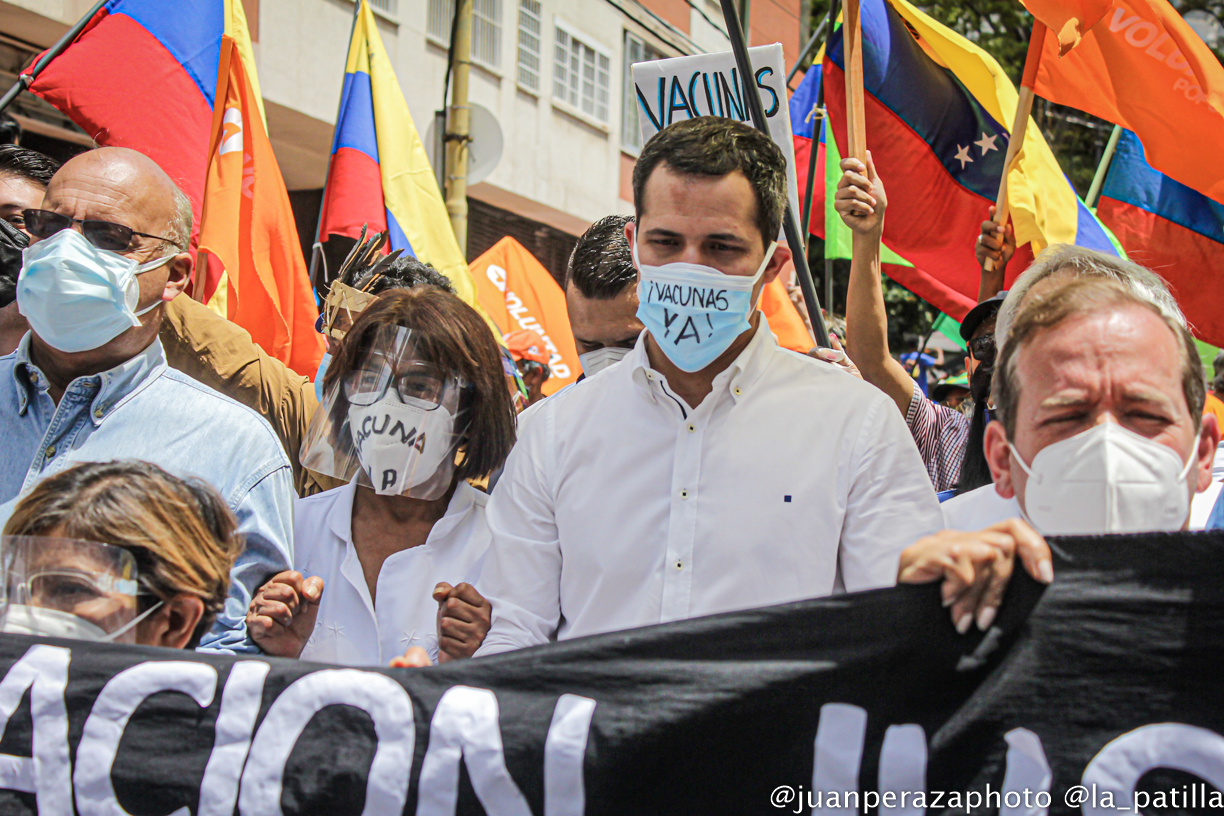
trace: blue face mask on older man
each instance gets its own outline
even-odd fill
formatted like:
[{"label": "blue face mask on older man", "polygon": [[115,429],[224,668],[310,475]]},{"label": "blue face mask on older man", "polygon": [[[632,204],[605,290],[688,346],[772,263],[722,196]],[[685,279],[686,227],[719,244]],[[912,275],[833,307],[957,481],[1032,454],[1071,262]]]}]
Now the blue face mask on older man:
[{"label": "blue face mask on older man", "polygon": [[640,272],[638,287],[639,305],[637,315],[669,360],[685,372],[696,372],[708,366],[729,348],[736,338],[752,327],[748,319],[755,308],[752,292],[761,278],[777,246],[776,242],[771,243],[759,268],[752,277],[728,275],[712,267],[684,262],[675,262],[657,266],[645,265],[640,262],[635,241],[632,254]]},{"label": "blue face mask on older man", "polygon": [[18,311],[25,316],[40,339],[59,351],[73,353],[99,348],[128,329],[141,325],[138,317],[153,309],[160,300],[136,312],[139,295],[137,276],[172,261],[174,253],[142,264],[129,257],[96,247],[80,233],[71,229],[65,229],[23,250],[22,268],[17,283]]}]

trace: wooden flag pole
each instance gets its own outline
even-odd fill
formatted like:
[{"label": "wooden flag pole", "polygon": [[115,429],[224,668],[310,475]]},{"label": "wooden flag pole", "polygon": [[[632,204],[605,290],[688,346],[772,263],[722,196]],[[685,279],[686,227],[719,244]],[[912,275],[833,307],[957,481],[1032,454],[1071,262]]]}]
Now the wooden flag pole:
[{"label": "wooden flag pole", "polygon": [[[214,108],[206,173],[211,169],[221,142],[226,101],[228,94],[230,75],[230,64],[233,57],[234,43],[231,37],[222,36],[217,83],[214,95]],[[192,297],[202,304],[207,304],[206,293],[208,264],[206,251],[201,247],[197,247],[197,254],[192,283]],[[202,200],[201,208],[200,227],[206,221],[209,197],[205,195]]]},{"label": "wooden flag pole", "polygon": [[[1009,217],[1008,202],[1008,179],[1011,171],[1022,148],[1034,98],[1033,88],[1042,57],[1043,45],[1047,27],[1035,19],[1026,57],[1025,66],[1014,119],[1010,133],[1003,174],[1001,179],[996,201],[994,221],[1005,227]],[[987,272],[994,271],[993,259],[988,258],[984,265]]]},{"label": "wooden flag pole", "polygon": [[847,158],[855,158],[866,163],[866,147],[862,37],[859,0],[845,0],[843,22],[844,64],[845,70],[848,148]]}]

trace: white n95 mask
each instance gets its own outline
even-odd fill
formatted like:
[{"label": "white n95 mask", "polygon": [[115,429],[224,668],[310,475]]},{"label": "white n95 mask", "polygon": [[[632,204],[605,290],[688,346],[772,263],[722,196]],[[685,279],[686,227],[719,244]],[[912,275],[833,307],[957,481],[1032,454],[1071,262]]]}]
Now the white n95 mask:
[{"label": "white n95 mask", "polygon": [[1180,530],[1189,515],[1190,499],[1186,479],[1197,459],[1193,454],[1184,464],[1172,449],[1108,421],[1042,449],[1028,466],[1009,441],[1007,445],[1028,477],[1024,499],[1024,512],[1040,533],[1048,535],[1077,535]]},{"label": "white n95 mask", "polygon": [[600,371],[618,362],[630,353],[632,349],[617,347],[604,347],[579,355],[579,360],[584,373],[588,377],[593,376]]},{"label": "white n95 mask", "polygon": [[110,634],[94,623],[71,613],[55,609],[21,604],[9,604],[5,610],[3,625],[0,629],[3,633],[102,642],[112,642],[116,641],[164,604],[160,601]]},{"label": "white n95 mask", "polygon": [[41,340],[60,351],[74,353],[99,348],[128,329],[140,325],[139,317],[156,307],[160,300],[136,312],[139,295],[137,276],[174,260],[173,254],[141,264],[126,256],[96,247],[77,231],[65,229],[24,249],[22,266],[16,292],[18,309]]},{"label": "white n95 mask", "polygon": [[376,493],[380,495],[400,495],[431,480],[443,464],[453,461],[455,416],[441,406],[426,407],[401,403],[395,396],[389,396],[368,406],[351,405],[349,409],[349,425],[357,455]]}]

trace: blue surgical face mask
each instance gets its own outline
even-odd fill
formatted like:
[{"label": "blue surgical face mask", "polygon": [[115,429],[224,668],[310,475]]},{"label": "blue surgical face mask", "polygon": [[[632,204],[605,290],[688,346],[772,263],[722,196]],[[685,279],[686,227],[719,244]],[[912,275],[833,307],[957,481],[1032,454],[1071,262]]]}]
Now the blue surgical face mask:
[{"label": "blue surgical face mask", "polygon": [[729,348],[736,338],[752,327],[748,319],[755,307],[752,293],[776,249],[776,242],[771,243],[759,268],[752,277],[727,275],[712,267],[684,262],[676,262],[658,266],[643,265],[639,259],[635,240],[633,254],[639,273],[637,315],[671,362],[683,371],[696,372],[708,366]]},{"label": "blue surgical face mask", "polygon": [[322,357],[316,375],[314,382],[315,389],[318,400],[321,402],[323,398],[323,383],[325,374],[332,359],[330,352],[325,352]]},{"label": "blue surgical face mask", "polygon": [[141,264],[129,257],[95,247],[81,234],[71,229],[66,229],[23,250],[23,264],[17,284],[18,309],[41,340],[57,350],[73,353],[99,348],[129,329],[141,325],[139,317],[157,306],[160,300],[136,312],[140,286],[135,277],[173,260],[173,254]]}]

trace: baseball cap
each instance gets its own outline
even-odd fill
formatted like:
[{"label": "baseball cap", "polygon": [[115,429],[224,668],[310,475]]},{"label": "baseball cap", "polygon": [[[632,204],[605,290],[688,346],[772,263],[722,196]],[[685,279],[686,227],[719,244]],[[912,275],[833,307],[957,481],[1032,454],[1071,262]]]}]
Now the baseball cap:
[{"label": "baseball cap", "polygon": [[1007,289],[999,292],[994,296],[979,303],[970,310],[961,322],[960,329],[960,335],[964,341],[968,342],[976,330],[983,322],[997,313],[1008,293]]},{"label": "baseball cap", "polygon": [[505,338],[506,346],[515,360],[526,360],[546,365],[550,362],[551,355],[545,347],[541,335],[534,331],[528,330],[521,330],[508,334]]}]

